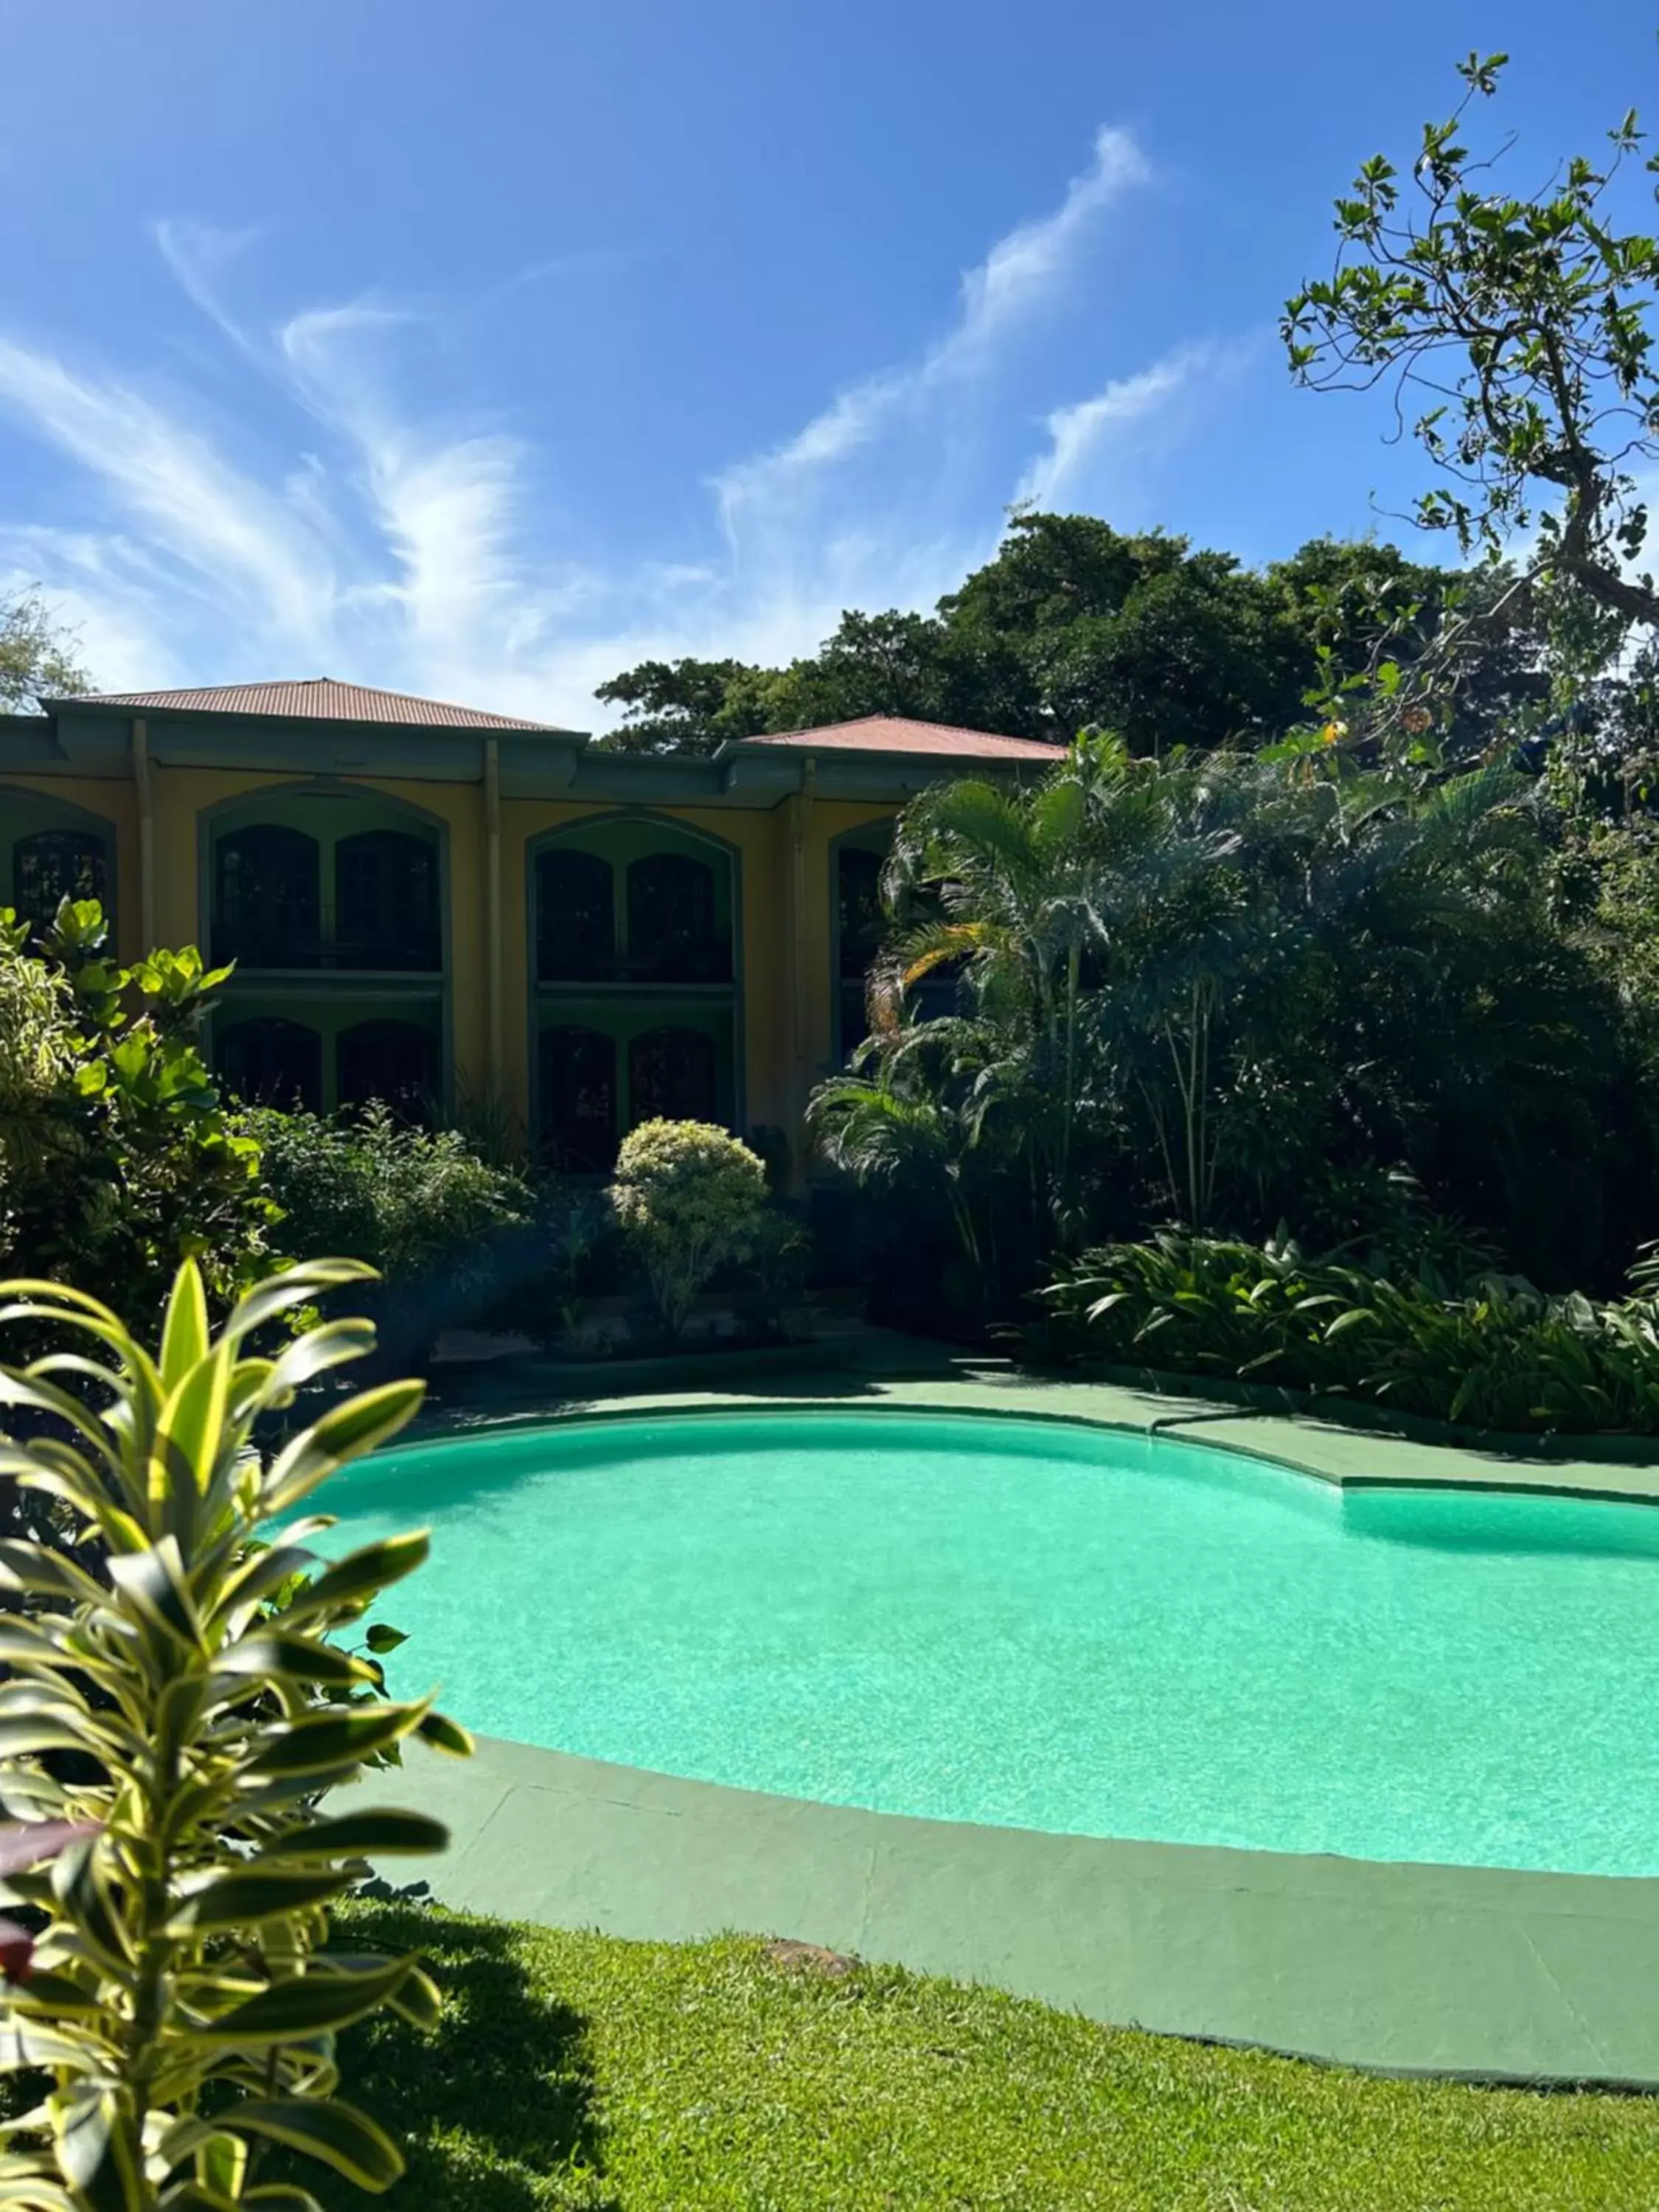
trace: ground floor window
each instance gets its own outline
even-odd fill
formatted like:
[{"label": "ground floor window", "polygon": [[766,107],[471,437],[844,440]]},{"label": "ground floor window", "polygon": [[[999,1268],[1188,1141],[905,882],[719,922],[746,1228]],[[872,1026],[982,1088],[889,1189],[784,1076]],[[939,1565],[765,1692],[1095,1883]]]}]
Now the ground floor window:
[{"label": "ground floor window", "polygon": [[228,1024],[216,1036],[215,1058],[225,1086],[245,1102],[319,1113],[323,1105],[322,1038],[315,1030],[301,1023],[280,1017],[260,1017]]},{"label": "ground floor window", "polygon": [[440,1086],[438,1040],[431,1030],[414,1022],[388,1018],[363,1021],[341,1032],[337,1041],[337,1096],[342,1108],[362,1106],[373,1101],[382,1101],[401,1116],[410,1121],[429,1121]]},{"label": "ground floor window", "polygon": [[714,1040],[703,1031],[665,1025],[634,1037],[629,1053],[630,1121],[635,1125],[653,1118],[713,1121],[720,1118],[717,1054]]},{"label": "ground floor window", "polygon": [[47,830],[18,839],[13,848],[12,903],[19,917],[40,931],[54,921],[62,900],[107,902],[107,860],[105,842],[94,832],[77,830]]},{"label": "ground floor window", "polygon": [[542,1030],[538,1046],[541,1119],[544,1142],[556,1167],[574,1175],[605,1172],[614,1161],[617,1143],[617,1056],[615,1039],[596,1030],[580,1024],[560,1024]]}]

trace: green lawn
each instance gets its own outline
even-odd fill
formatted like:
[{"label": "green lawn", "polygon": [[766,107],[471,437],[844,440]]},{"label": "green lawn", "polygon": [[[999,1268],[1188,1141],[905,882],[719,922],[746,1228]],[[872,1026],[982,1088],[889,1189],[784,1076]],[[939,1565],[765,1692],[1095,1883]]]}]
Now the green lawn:
[{"label": "green lawn", "polygon": [[1115,2031],[999,1994],[872,1967],[836,1977],[814,1966],[779,1963],[758,1941],[726,1939],[687,1947],[635,1943],[396,1905],[356,1905],[341,1917],[348,1941],[420,1949],[447,1993],[443,2026],[429,2039],[392,2020],[345,2037],[346,2093],[379,2114],[405,2145],[410,2171],[388,2202],[398,2212],[526,2212],[541,2207],[598,2211],[860,2212],[860,2208],[1109,2208],[1159,2212],[1649,2212],[1659,2203],[1659,2100],[1387,2081],[1290,2061]]}]

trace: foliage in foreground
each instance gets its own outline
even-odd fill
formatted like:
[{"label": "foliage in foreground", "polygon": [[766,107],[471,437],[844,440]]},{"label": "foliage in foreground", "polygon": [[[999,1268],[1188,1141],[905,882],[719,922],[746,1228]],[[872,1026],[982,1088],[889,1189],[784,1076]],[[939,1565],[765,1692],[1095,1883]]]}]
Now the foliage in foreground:
[{"label": "foliage in foreground", "polygon": [[97,1284],[114,1307],[135,1316],[158,1314],[181,1258],[196,1258],[212,1299],[222,1305],[265,1267],[274,1209],[261,1187],[258,1144],[231,1125],[197,1044],[199,1021],[228,970],[207,971],[196,949],[158,950],[130,969],[110,957],[108,923],[95,902],[65,902],[38,950],[9,909],[0,909],[0,1262]]},{"label": "foliage in foreground", "polygon": [[1149,1243],[1111,1244],[1082,1254],[1046,1292],[1053,1322],[1027,1334],[1030,1352],[1214,1376],[1374,1401],[1395,1411],[1500,1432],[1659,1433],[1659,1264],[1650,1256],[1632,1271],[1632,1295],[1612,1303],[1574,1294],[1548,1297],[1520,1279],[1490,1273],[1455,1291],[1425,1276],[1385,1279],[1339,1258],[1305,1258],[1288,1239],[1261,1246],[1167,1231]]},{"label": "foliage in foreground", "polygon": [[404,2212],[937,2212],[948,2206],[1023,2212],[1648,2212],[1659,2191],[1659,2103],[1372,2079],[1334,2069],[1111,2029],[997,1992],[863,1966],[843,1976],[776,1964],[759,1942],[728,1939],[682,1948],[508,1924],[440,1911],[351,1905],[341,1917],[350,1941],[422,1953],[445,1996],[443,2021],[431,2037],[385,2017],[349,2032],[343,2045],[354,2077],[406,2143],[410,2169],[393,2201]]},{"label": "foliage in foreground", "polygon": [[[34,1917],[33,1942],[13,1928],[0,2006],[0,2072],[46,2079],[40,2100],[0,2128],[0,2200],[18,2212],[220,2212],[242,2203],[275,2212],[318,2212],[309,2191],[259,2173],[269,2145],[290,2145],[367,2189],[385,2189],[402,2171],[398,2150],[376,2123],[337,2096],[336,2031],[382,2005],[430,2026],[440,2000],[412,1957],[325,1950],[328,1905],[360,1873],[362,1851],[440,1850],[447,1838],[436,1821],[395,1810],[319,1814],[318,1799],[413,1735],[453,1753],[471,1748],[465,1734],[424,1700],[389,1701],[376,1663],[329,1640],[426,1555],[424,1534],[383,1539],[313,1574],[305,1537],[326,1521],[290,1522],[273,1544],[256,1541],[266,1523],[294,1513],[334,1471],[399,1431],[420,1404],[418,1383],[390,1383],[349,1400],[291,1438],[267,1469],[250,1444],[259,1416],[290,1405],[297,1386],[368,1349],[369,1325],[348,1319],[311,1329],[267,1360],[248,1341],[281,1316],[368,1272],[355,1262],[323,1261],[275,1276],[241,1300],[216,1339],[196,1266],[179,1270],[154,1358],[96,1299],[51,1282],[0,1285],[0,1322],[87,1346],[0,1370],[0,1401],[51,1419],[61,1431],[27,1446],[0,1442],[0,1468],[52,1498],[101,1571],[43,1544],[0,1542],[1,1798],[15,1820],[9,1858],[54,1856],[0,1883],[0,1899]],[[368,1632],[371,1652],[401,1640],[383,1626]]]},{"label": "foliage in foreground", "polygon": [[611,1196],[619,1222],[645,1271],[662,1324],[672,1336],[682,1333],[697,1294],[723,1265],[747,1257],[762,1233],[767,1200],[765,1170],[760,1159],[744,1142],[714,1124],[654,1119],[631,1130],[620,1148]]}]

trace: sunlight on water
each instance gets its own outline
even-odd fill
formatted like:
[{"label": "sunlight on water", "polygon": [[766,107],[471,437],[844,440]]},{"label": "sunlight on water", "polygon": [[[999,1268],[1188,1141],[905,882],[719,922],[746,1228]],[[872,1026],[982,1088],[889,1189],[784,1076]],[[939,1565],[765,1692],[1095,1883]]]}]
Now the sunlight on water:
[{"label": "sunlight on water", "polygon": [[412,1692],[441,1680],[447,1709],[481,1732],[727,1784],[908,1814],[1073,1832],[1405,1859],[1630,1874],[1659,1873],[1659,1510],[1596,1502],[1425,1492],[1352,1493],[1200,1445],[1034,1422],[871,1412],[633,1420],[473,1439],[385,1455],[340,1479],[325,1500],[343,1517],[324,1549],[422,1523],[434,1529],[432,1563],[385,1603],[411,1639],[392,1661],[394,1688]]}]

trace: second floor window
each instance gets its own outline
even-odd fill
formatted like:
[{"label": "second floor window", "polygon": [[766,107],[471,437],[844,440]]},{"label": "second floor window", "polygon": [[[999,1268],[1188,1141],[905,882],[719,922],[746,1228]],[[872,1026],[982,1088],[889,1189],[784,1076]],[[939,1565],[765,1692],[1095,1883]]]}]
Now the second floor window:
[{"label": "second floor window", "polygon": [[13,848],[12,902],[19,918],[41,931],[54,921],[62,900],[107,902],[107,861],[103,841],[92,833],[80,830],[44,830],[18,840]]},{"label": "second floor window", "polygon": [[404,831],[382,829],[359,832],[341,840],[335,851],[337,949],[341,956],[369,968],[435,970],[441,966],[437,853],[427,841]]},{"label": "second floor window", "polygon": [[610,980],[615,974],[617,960],[613,872],[611,863],[599,856],[572,847],[555,847],[538,854],[536,863],[538,924],[538,974],[543,981]]},{"label": "second floor window", "polygon": [[685,854],[660,853],[635,860],[629,866],[627,882],[629,968],[641,981],[718,981],[731,978],[730,949],[717,935],[714,876],[710,866]]},{"label": "second floor window", "polygon": [[216,958],[235,958],[252,966],[315,966],[320,946],[319,860],[317,841],[300,830],[276,824],[255,824],[226,833],[217,844],[214,950]]}]

